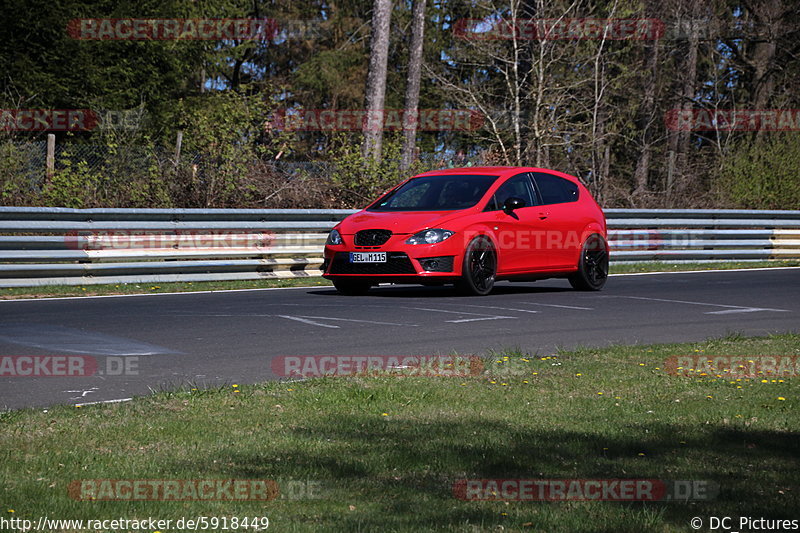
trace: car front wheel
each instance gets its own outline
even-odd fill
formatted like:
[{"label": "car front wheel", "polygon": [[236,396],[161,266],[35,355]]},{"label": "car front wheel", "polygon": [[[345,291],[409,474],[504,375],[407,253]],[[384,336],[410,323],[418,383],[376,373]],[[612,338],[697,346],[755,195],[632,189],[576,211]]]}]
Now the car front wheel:
[{"label": "car front wheel", "polygon": [[492,290],[495,280],[497,268],[497,255],[493,243],[485,236],[479,236],[470,242],[466,249],[463,263],[461,280],[457,283],[457,287],[463,294],[481,296],[488,295]]},{"label": "car front wheel", "polygon": [[599,291],[605,284],[608,276],[609,264],[608,246],[604,238],[597,234],[593,234],[585,242],[582,249],[577,272],[571,275],[568,279],[574,289],[587,291]]}]

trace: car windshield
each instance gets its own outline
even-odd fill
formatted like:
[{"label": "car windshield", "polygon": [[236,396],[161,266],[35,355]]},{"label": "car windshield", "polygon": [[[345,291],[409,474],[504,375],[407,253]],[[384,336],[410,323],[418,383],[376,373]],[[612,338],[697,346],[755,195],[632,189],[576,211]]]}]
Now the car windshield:
[{"label": "car windshield", "polygon": [[436,175],[419,177],[410,180],[398,188],[381,198],[374,204],[367,209],[370,211],[440,211],[465,209],[474,206],[482,197],[498,176],[480,175]]}]

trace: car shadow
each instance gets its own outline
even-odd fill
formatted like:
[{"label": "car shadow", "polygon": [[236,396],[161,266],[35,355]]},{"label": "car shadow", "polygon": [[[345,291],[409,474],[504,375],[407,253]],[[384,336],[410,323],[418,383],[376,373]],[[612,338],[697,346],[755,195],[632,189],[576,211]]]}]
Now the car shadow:
[{"label": "car shadow", "polygon": [[[393,285],[387,286],[373,287],[366,296],[373,297],[405,298],[471,297],[460,293],[453,286]],[[537,294],[567,292],[574,292],[574,288],[566,287],[539,285],[534,285],[530,283],[516,283],[498,282],[490,295],[523,294]],[[342,296],[332,288],[309,290],[308,294],[323,296]]]}]

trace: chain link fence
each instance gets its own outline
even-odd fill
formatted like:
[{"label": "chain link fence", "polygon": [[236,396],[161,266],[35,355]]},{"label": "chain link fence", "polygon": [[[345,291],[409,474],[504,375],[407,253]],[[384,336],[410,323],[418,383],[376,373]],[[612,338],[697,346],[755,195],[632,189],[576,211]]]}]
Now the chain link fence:
[{"label": "chain link fence", "polygon": [[[81,164],[90,172],[101,172],[111,166],[137,165],[143,167],[156,163],[159,167],[175,163],[175,152],[159,147],[152,148],[137,146],[129,146],[122,149],[115,149],[106,145],[94,144],[63,143],[55,145],[55,171]],[[33,183],[39,183],[46,175],[47,141],[34,142],[8,142],[8,146],[24,164],[22,173]],[[301,175],[323,178],[329,176],[334,167],[334,163],[321,161],[274,161],[266,163],[278,173],[287,177]],[[418,154],[418,160],[428,166],[434,166],[443,168],[479,166],[486,164],[482,154],[472,155],[449,151],[422,153]],[[200,153],[184,153],[180,155],[181,163],[202,164]],[[0,155],[0,165],[7,164],[10,156],[7,152]]]},{"label": "chain link fence", "polygon": [[[404,177],[393,173],[382,178],[386,183],[375,183],[375,191],[356,185],[355,189],[364,194],[354,196],[345,192],[342,175],[346,171],[335,163],[322,161],[281,161],[259,160],[244,165],[240,173],[221,185],[215,174],[220,161],[205,161],[203,154],[183,151],[177,161],[174,149],[155,146],[70,143],[56,143],[54,150],[52,168],[48,170],[47,141],[24,142],[9,140],[0,142],[0,205],[59,205],[71,207],[282,207],[291,208],[314,207],[354,207],[387,185]],[[482,157],[455,152],[419,153],[418,158],[422,169],[485,165]],[[226,187],[228,195],[220,201],[219,196]],[[215,191],[216,197],[210,197],[208,190]]]}]

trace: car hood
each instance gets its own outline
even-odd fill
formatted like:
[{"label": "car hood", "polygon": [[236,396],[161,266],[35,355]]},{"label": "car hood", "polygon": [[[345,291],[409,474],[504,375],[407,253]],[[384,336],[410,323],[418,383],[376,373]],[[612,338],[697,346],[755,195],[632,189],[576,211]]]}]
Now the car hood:
[{"label": "car hood", "polygon": [[391,212],[369,211],[363,210],[344,219],[338,226],[340,233],[350,235],[365,229],[389,229],[395,234],[411,234],[424,229],[441,227],[451,220],[463,215],[466,211],[407,212]]}]

